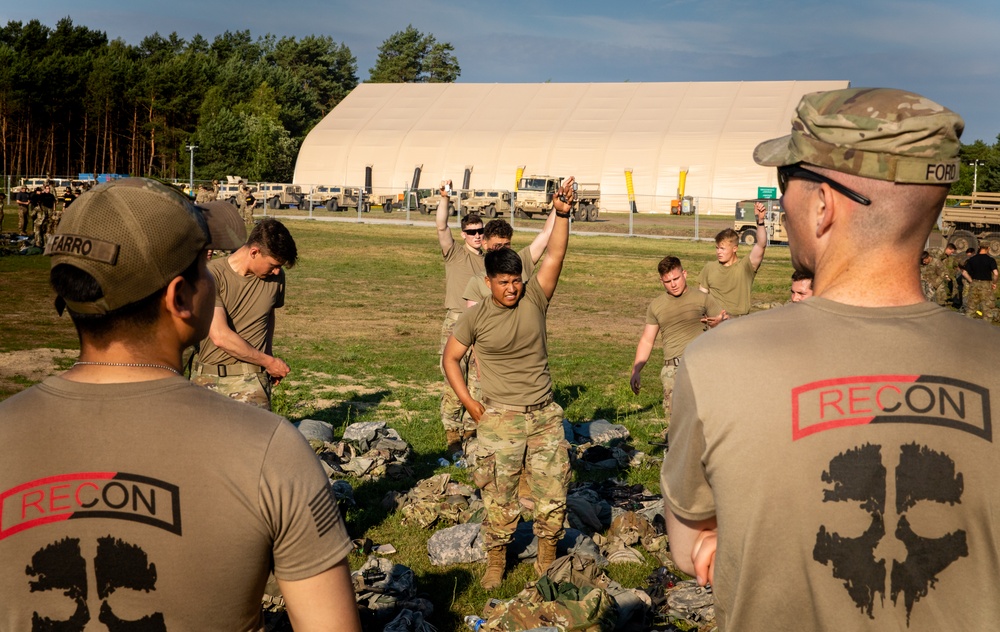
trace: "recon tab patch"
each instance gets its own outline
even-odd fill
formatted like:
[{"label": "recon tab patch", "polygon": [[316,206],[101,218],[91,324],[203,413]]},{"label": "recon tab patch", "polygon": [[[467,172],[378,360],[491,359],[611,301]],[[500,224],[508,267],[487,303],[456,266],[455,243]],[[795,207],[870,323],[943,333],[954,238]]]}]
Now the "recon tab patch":
[{"label": "recon tab patch", "polygon": [[60,234],[52,237],[47,243],[44,251],[44,255],[72,255],[108,264],[115,265],[120,247],[119,245],[89,237],[69,234]]}]

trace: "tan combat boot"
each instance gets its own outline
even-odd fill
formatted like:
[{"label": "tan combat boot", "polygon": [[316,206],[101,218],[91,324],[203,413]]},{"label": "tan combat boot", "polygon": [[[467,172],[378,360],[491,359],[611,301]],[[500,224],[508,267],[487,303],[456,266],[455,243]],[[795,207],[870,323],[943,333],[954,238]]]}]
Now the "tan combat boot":
[{"label": "tan combat boot", "polygon": [[534,568],[538,576],[541,577],[549,567],[556,560],[556,552],[557,544],[556,540],[538,537],[538,544],[537,555]]},{"label": "tan combat boot", "polygon": [[487,567],[481,580],[481,585],[484,590],[490,591],[499,587],[502,581],[506,565],[506,546],[500,546],[488,549]]},{"label": "tan combat boot", "polygon": [[462,450],[462,434],[458,431],[450,429],[446,431],[447,453],[450,458]]}]

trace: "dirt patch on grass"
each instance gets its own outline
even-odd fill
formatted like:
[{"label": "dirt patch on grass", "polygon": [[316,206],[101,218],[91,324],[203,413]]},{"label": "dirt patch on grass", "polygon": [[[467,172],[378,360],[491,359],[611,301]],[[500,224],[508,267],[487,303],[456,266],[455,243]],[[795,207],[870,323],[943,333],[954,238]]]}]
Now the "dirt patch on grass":
[{"label": "dirt patch on grass", "polygon": [[7,391],[17,391],[32,383],[38,382],[47,377],[61,372],[60,366],[65,366],[65,361],[76,357],[78,352],[74,350],[39,348],[40,349],[23,350],[0,353],[0,389]]}]

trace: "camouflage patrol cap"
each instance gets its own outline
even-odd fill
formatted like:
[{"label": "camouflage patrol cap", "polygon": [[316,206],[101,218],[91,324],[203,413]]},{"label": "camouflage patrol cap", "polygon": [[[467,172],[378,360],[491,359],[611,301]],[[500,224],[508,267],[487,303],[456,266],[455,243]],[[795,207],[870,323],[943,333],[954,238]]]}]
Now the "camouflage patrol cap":
[{"label": "camouflage patrol cap", "polygon": [[901,90],[882,88],[856,88],[806,94],[801,100],[793,117],[791,135],[759,143],[754,152],[754,159],[759,165],[780,167],[802,162],[868,178],[914,184],[948,184],[958,179],[960,138],[965,123],[958,114],[922,96]]},{"label": "camouflage patrol cap", "polygon": [[187,269],[204,250],[210,240],[207,224],[200,210],[175,189],[150,179],[124,178],[100,185],[82,194],[64,213],[57,231],[46,243],[45,254],[52,257],[51,265],[69,264],[91,274],[103,290],[103,297],[95,301],[79,302],[62,299],[73,312],[84,314],[103,314],[140,300],[167,286],[171,280]]},{"label": "camouflage patrol cap", "polygon": [[231,203],[223,201],[210,201],[198,205],[204,216],[211,234],[211,242],[207,247],[217,250],[235,250],[243,246],[247,238],[246,225],[243,218]]}]

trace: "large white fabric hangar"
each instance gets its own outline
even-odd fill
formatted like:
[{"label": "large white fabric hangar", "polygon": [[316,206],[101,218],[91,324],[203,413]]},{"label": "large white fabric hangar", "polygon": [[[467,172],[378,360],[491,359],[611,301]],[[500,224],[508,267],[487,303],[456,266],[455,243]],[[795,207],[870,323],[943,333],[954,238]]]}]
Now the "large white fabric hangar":
[{"label": "large white fabric hangar", "polygon": [[849,81],[776,81],[750,82],[467,84],[360,84],[309,133],[300,150],[294,173],[294,184],[369,187],[369,194],[382,195],[414,189],[436,189],[442,180],[453,179],[456,188],[514,190],[519,177],[531,175],[576,176],[580,183],[600,183],[602,211],[625,212],[629,209],[629,179],[641,212],[666,212],[684,198],[697,200],[700,212],[731,212],[733,201],[756,197],[759,187],[776,187],[775,171],[755,165],[751,151],[761,141],[790,133],[790,122],[800,98],[807,93],[849,87]]}]

